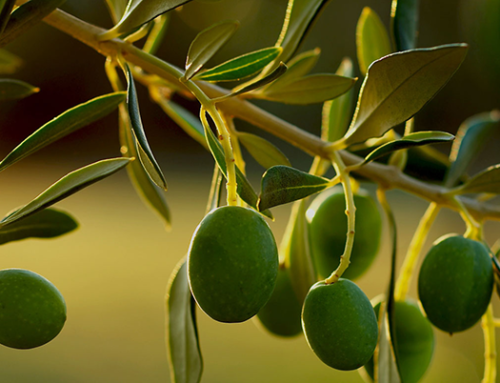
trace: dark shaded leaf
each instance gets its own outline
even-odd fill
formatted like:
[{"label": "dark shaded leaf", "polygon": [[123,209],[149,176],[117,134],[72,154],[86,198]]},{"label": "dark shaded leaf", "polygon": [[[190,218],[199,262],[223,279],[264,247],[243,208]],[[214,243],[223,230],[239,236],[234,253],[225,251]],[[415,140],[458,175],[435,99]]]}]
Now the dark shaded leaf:
[{"label": "dark shaded leaf", "polygon": [[452,194],[485,193],[500,194],[500,165],[496,165],[488,168],[473,177],[460,187],[453,189]]},{"label": "dark shaded leaf", "polygon": [[290,162],[288,159],[278,148],[268,141],[258,136],[248,133],[238,133],[238,138],[255,160],[262,166],[267,169],[274,166],[279,165],[291,166]]},{"label": "dark shaded leaf", "polygon": [[25,82],[13,79],[0,79],[0,101],[12,100],[21,99],[29,96],[35,93],[39,92],[39,88],[33,86]]},{"label": "dark shaded leaf", "polygon": [[143,51],[153,55],[157,52],[166,34],[170,19],[169,14],[164,14],[155,19],[152,23],[152,27],[143,48]]},{"label": "dark shaded leaf", "polygon": [[125,12],[127,6],[128,0],[106,0],[107,5],[114,23],[116,24],[123,16]]},{"label": "dark shaded leaf", "polygon": [[16,2],[16,0],[0,0],[0,35],[2,34],[10,18],[11,13],[14,6]]},{"label": "dark shaded leaf", "polygon": [[417,37],[418,33],[419,7],[420,0],[392,0],[391,22],[392,30],[397,51],[403,51],[416,48]]},{"label": "dark shaded leaf", "polygon": [[223,176],[217,163],[214,165],[214,170],[213,174],[211,187],[210,191],[206,210],[206,214],[220,206],[223,182],[222,184]]},{"label": "dark shaded leaf", "polygon": [[258,207],[259,211],[263,210],[304,198],[310,195],[320,192],[330,185],[330,181],[324,178],[315,176],[310,174],[290,167],[282,166],[276,166],[267,170],[262,179],[261,193],[259,197]]},{"label": "dark shaded leaf", "polygon": [[5,50],[0,49],[0,74],[11,74],[18,70],[23,64],[23,60],[11,53]]},{"label": "dark shaded leaf", "polygon": [[167,318],[167,332],[168,336],[167,347],[169,351],[169,360],[171,368],[172,381],[176,383],[198,383],[201,378],[203,367],[203,362],[199,344],[197,324],[196,323],[195,301],[191,294],[188,281],[187,268],[187,264],[184,258],[176,267],[170,279],[167,290],[166,310]]}]

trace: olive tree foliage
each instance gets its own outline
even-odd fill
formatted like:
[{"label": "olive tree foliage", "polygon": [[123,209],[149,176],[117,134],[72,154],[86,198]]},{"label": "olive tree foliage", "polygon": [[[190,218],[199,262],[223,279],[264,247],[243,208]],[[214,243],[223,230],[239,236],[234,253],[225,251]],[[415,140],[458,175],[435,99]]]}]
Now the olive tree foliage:
[{"label": "olive tree foliage", "polygon": [[[121,153],[71,172],[28,203],[0,219],[0,244],[24,239],[57,237],[75,229],[78,223],[68,214],[49,206],[124,168],[144,201],[170,226],[171,213],[166,201],[167,181],[149,144],[142,121],[136,87],[145,85],[153,101],[184,131],[214,156],[214,173],[205,217],[194,234],[187,259],[180,261],[169,282],[166,306],[169,359],[174,382],[198,382],[202,379],[203,363],[195,315],[197,305],[212,318],[224,322],[241,322],[255,315],[270,333],[282,337],[305,335],[310,347],[325,364],[342,371],[363,368],[365,379],[381,382],[418,382],[431,362],[434,345],[433,326],[449,333],[466,330],[482,319],[485,339],[485,383],[496,382],[494,318],[491,303],[492,290],[500,271],[496,256],[499,246],[490,249],[484,239],[482,227],[486,220],[500,220],[500,207],[489,200],[500,192],[500,164],[470,176],[467,168],[497,126],[500,116],[497,111],[475,115],[464,121],[456,138],[447,132],[417,130],[412,117],[443,88],[464,61],[469,46],[460,43],[417,49],[419,0],[393,0],[390,29],[385,26],[375,12],[366,6],[359,19],[356,32],[358,70],[348,57],[341,62],[336,73],[309,74],[319,58],[319,49],[297,54],[302,41],[329,0],[289,0],[282,28],[275,45],[249,52],[209,68],[206,64],[240,27],[237,20],[223,20],[201,31],[190,44],[184,68],[178,68],[154,55],[168,32],[169,13],[191,0],[105,0],[115,25],[108,31],[57,9],[65,0],[0,0],[0,44],[1,48],[42,21],[91,47],[107,58],[105,70],[113,91],[71,108],[36,130],[0,161],[0,172],[40,149],[117,110]],[[375,199],[361,188],[360,179],[377,184],[376,196],[389,224],[392,241],[391,272],[385,295],[372,303],[353,281],[368,269],[378,251],[382,221]],[[397,229],[385,191],[394,187],[429,201],[400,270],[396,269]],[[468,226],[464,235],[440,239],[426,257],[418,281],[422,309],[406,295],[427,234],[440,209],[456,209]],[[254,99],[297,105],[323,103],[321,138],[309,133],[251,104]],[[281,150],[262,137],[237,130],[235,119],[244,120],[283,139],[315,157],[308,172],[294,168]],[[265,219],[273,219],[272,207],[293,203],[287,231],[278,249]],[[10,78],[0,80],[0,100],[22,99],[38,91],[35,86]],[[265,169],[259,192],[247,180],[241,146]],[[196,116],[172,100],[173,93],[198,101],[200,114]],[[2,48],[0,71],[14,73],[19,59]],[[448,157],[428,145],[453,141]],[[418,337],[424,343],[419,351],[409,351],[408,342]],[[226,82],[238,83],[232,90],[217,84]],[[220,197],[224,186],[227,192],[226,207]],[[363,82],[358,95],[354,93],[354,83]],[[328,178],[324,175],[333,167],[335,176]]]}]

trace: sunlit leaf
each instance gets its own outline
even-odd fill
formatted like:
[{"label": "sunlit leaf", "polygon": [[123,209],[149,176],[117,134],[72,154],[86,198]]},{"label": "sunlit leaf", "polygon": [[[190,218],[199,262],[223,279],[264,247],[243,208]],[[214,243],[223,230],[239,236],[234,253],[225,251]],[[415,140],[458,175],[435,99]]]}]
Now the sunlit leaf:
[{"label": "sunlit leaf", "polygon": [[[168,230],[171,226],[171,214],[165,196],[164,191],[155,184],[150,178],[139,161],[132,161],[127,167],[127,172],[137,192],[142,198],[153,210],[157,212],[166,224]],[[120,105],[120,117],[119,121],[120,137],[120,141],[122,154],[128,157],[138,157],[135,141],[127,112],[124,105]]]},{"label": "sunlit leaf", "polygon": [[486,113],[482,113],[471,117],[464,121],[457,132],[457,138],[454,143],[451,150],[450,155],[451,166],[445,178],[445,186],[449,187],[454,186],[459,179],[465,172],[471,162],[479,153],[483,149],[484,145],[494,131],[498,128],[498,124],[500,120],[500,112],[496,111]]},{"label": "sunlit leaf", "polygon": [[37,212],[71,195],[84,188],[113,174],[127,165],[132,160],[131,158],[119,158],[109,159],[100,161],[74,171],[68,174],[55,183],[26,205],[8,215],[0,221],[0,228],[13,223],[21,219]]},{"label": "sunlit leaf", "polygon": [[391,18],[392,30],[397,50],[400,51],[408,50],[416,48],[416,44],[418,32],[419,7],[420,0],[392,0]]},{"label": "sunlit leaf", "polygon": [[453,194],[483,193],[500,194],[500,165],[496,165],[488,168],[471,178],[466,183],[459,187],[453,190]]},{"label": "sunlit leaf", "polygon": [[116,92],[92,99],[85,103],[76,106],[66,111],[41,127],[28,137],[7,155],[0,163],[0,171],[4,170],[15,163],[30,155],[38,150],[79,129],[107,115],[117,108],[118,105],[125,100],[126,96],[125,92]]},{"label": "sunlit leaf", "polygon": [[[353,98],[354,92],[351,90],[333,100],[325,101],[322,111],[322,126],[321,135],[323,140],[332,142],[338,140],[344,135],[348,127],[350,121],[352,110]],[[338,76],[353,77],[354,73],[352,61],[348,58],[344,58],[341,63],[336,73]]]},{"label": "sunlit leaf", "polygon": [[256,94],[256,97],[272,101],[293,104],[305,104],[318,103],[333,99],[347,92],[354,84],[356,79],[340,76],[333,74],[316,74],[306,76],[282,86],[277,89],[273,87],[264,90],[264,92]]},{"label": "sunlit leaf", "polygon": [[14,6],[16,2],[16,0],[0,0],[0,35],[2,34],[10,18],[11,13]]},{"label": "sunlit leaf", "polygon": [[0,245],[15,241],[31,238],[52,238],[64,235],[78,228],[78,223],[73,217],[66,213],[55,209],[44,209],[39,212],[0,229]]},{"label": "sunlit leaf", "polygon": [[371,65],[363,84],[354,118],[348,131],[342,142],[346,146],[361,142],[373,137],[380,137],[388,130],[412,117],[446,84],[459,67],[464,59],[468,49],[467,44],[454,44],[426,49],[419,49],[391,54],[375,62]]},{"label": "sunlit leaf", "polygon": [[212,81],[216,82],[221,81],[236,81],[256,74],[279,55],[281,48],[271,47],[248,53],[230,60],[215,67],[198,73],[193,79],[198,80]]},{"label": "sunlit leaf", "polygon": [[213,25],[205,29],[198,34],[190,45],[185,66],[186,71],[184,76],[187,80],[195,75],[202,67],[233,35],[239,26],[239,22],[230,20],[227,20]]},{"label": "sunlit leaf", "polygon": [[357,24],[356,33],[356,38],[357,54],[360,70],[363,75],[367,72],[368,68],[372,62],[391,53],[391,47],[390,40],[385,27],[377,14],[370,7],[365,7],[362,12]]},{"label": "sunlit leaf", "polygon": [[39,88],[33,86],[25,82],[13,79],[0,79],[0,101],[12,100],[21,99],[29,96],[35,93],[39,92]]},{"label": "sunlit leaf", "polygon": [[166,306],[167,326],[169,358],[171,369],[172,382],[179,383],[198,383],[201,378],[203,367],[203,362],[199,343],[195,309],[196,305],[190,291],[188,280],[186,260],[182,260],[177,266],[172,275],[168,284]]},{"label": "sunlit leaf", "polygon": [[324,178],[315,176],[310,174],[290,167],[282,166],[276,166],[267,170],[262,179],[261,193],[259,198],[258,207],[260,211],[307,197],[308,196],[320,192],[330,185],[329,180]]},{"label": "sunlit leaf", "polygon": [[15,55],[5,50],[0,49],[0,74],[11,74],[18,70],[23,64],[23,60]]},{"label": "sunlit leaf", "polygon": [[151,179],[160,187],[167,190],[167,184],[164,176],[150,148],[142,123],[137,96],[134,80],[129,67],[125,64],[124,66],[126,73],[128,85],[127,96],[127,105],[131,123],[136,141],[137,151],[139,155],[139,159],[145,170]]},{"label": "sunlit leaf", "polygon": [[278,165],[291,166],[290,161],[288,159],[278,148],[268,141],[258,136],[248,133],[243,133],[238,133],[238,138],[255,160],[266,169]]},{"label": "sunlit leaf", "polygon": [[13,11],[3,33],[0,36],[0,47],[4,46],[12,41],[42,21],[47,16],[51,13],[58,7],[63,4],[65,0],[30,0],[30,1],[21,5]]},{"label": "sunlit leaf", "polygon": [[127,6],[128,0],[106,0],[106,2],[114,23],[116,24],[123,16],[125,12]]},{"label": "sunlit leaf", "polygon": [[382,157],[387,154],[398,150],[407,149],[413,147],[437,143],[452,141],[455,137],[453,135],[446,132],[432,131],[422,131],[409,134],[400,139],[389,142],[372,151],[369,155],[365,157],[364,164]]},{"label": "sunlit leaf", "polygon": [[310,251],[307,222],[305,216],[307,198],[294,202],[290,218],[280,248],[280,253],[285,257],[285,264],[290,274],[292,286],[299,302],[303,302],[311,286],[317,281],[313,263]]}]

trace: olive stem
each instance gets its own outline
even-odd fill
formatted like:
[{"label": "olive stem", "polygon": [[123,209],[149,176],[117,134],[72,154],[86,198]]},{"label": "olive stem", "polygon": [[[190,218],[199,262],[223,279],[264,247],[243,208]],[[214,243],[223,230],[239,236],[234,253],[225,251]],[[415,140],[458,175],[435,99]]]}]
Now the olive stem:
[{"label": "olive stem", "polygon": [[425,242],[431,227],[437,216],[440,209],[439,205],[435,203],[431,203],[422,217],[408,248],[395,289],[395,301],[404,301],[409,289],[414,270],[423,246]]},{"label": "olive stem", "polygon": [[492,304],[490,303],[486,312],[482,318],[482,325],[484,337],[485,349],[485,362],[484,375],[481,383],[495,383],[497,374],[496,369],[496,356],[495,323],[493,312]]},{"label": "olive stem", "polygon": [[460,214],[465,223],[467,228],[463,237],[479,241],[483,240],[482,239],[482,225],[477,221],[472,216],[462,202],[457,196],[454,196],[453,199],[457,206]]},{"label": "olive stem", "polygon": [[350,258],[354,242],[355,230],[355,214],[356,208],[354,202],[354,197],[348,172],[346,172],[346,167],[338,152],[332,152],[331,155],[333,165],[343,185],[347,208],[345,212],[347,216],[347,226],[346,242],[343,255],[340,258],[340,263],[338,267],[325,281],[326,284],[332,284],[338,281],[344,272],[348,267],[350,263]]}]

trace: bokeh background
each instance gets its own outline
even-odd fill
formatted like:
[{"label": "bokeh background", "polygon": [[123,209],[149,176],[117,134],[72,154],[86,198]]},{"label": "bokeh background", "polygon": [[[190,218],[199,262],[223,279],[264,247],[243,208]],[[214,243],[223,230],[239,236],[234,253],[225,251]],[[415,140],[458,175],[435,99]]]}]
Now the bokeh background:
[{"label": "bokeh background", "polygon": [[[165,348],[164,301],[166,284],[175,265],[186,253],[192,233],[204,214],[213,165],[210,155],[190,139],[150,102],[144,89],[139,88],[143,120],[149,140],[169,182],[168,200],[173,212],[173,230],[166,232],[161,221],[140,202],[123,171],[59,203],[58,207],[72,213],[82,225],[78,231],[56,240],[30,240],[7,244],[1,248],[2,268],[26,268],[43,275],[54,283],[65,297],[68,307],[68,320],[61,334],[52,342],[38,349],[21,351],[0,347],[0,369],[3,382],[170,382]],[[496,0],[423,0],[421,4],[419,48],[463,41],[470,44],[470,52],[461,69],[450,82],[416,117],[416,129],[421,130],[435,129],[455,132],[462,121],[471,115],[499,107],[500,93],[500,2]],[[0,152],[1,158],[33,131],[68,108],[111,90],[103,71],[104,58],[82,44],[47,26],[40,25],[8,46],[8,50],[23,58],[25,65],[13,76],[40,87],[41,92],[17,103],[9,102],[0,105]],[[323,365],[309,349],[303,337],[290,340],[278,339],[266,333],[252,320],[242,324],[224,325],[213,321],[199,310],[200,339],[205,363],[204,382],[309,382],[314,381],[363,382],[358,372],[337,372]],[[213,60],[214,64],[248,51],[273,45],[279,33],[287,0],[221,0],[217,2],[193,2],[172,13],[168,36],[157,55],[179,66],[183,65],[189,44],[198,31],[222,19],[239,19],[241,29]],[[117,117],[115,113],[33,155],[2,173],[0,207],[4,213],[28,201],[69,171],[98,160],[119,155]],[[334,72],[344,56],[355,58],[355,27],[363,6],[371,6],[389,26],[390,0],[331,0],[300,50],[320,47],[323,53],[314,72]],[[423,382],[480,382],[483,366],[483,343],[480,325],[466,332],[450,336],[436,330],[436,354],[432,365]],[[401,260],[426,203],[414,197],[395,191],[389,193],[399,227],[399,252]],[[319,134],[321,105],[291,107],[259,101],[260,106],[313,133]],[[380,254],[370,271],[358,281],[360,286],[371,299],[385,290],[389,271],[389,250],[386,238]],[[87,21],[106,27],[112,26],[103,0],[67,0],[63,9]],[[426,248],[441,235],[451,232],[463,233],[464,227],[456,213],[443,211],[433,227]],[[500,161],[497,133],[471,168],[471,173]],[[290,158],[294,166],[306,170],[312,158],[285,143],[263,134],[277,144]],[[275,208],[276,221],[270,224],[279,242],[289,213],[289,206]],[[264,170],[248,158],[250,178],[256,186]],[[491,244],[500,237],[499,224],[488,223],[485,234]],[[256,128],[238,123],[239,129],[257,132]],[[196,104],[182,103],[196,112]],[[499,301],[495,295],[494,304],[499,313]],[[410,295],[416,298],[415,284]]]}]

